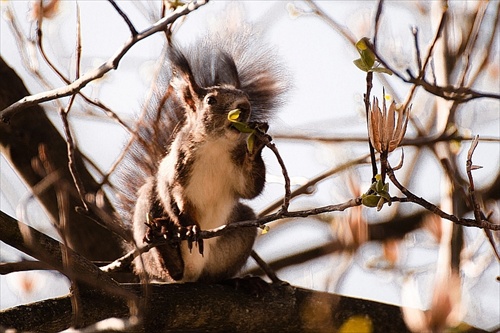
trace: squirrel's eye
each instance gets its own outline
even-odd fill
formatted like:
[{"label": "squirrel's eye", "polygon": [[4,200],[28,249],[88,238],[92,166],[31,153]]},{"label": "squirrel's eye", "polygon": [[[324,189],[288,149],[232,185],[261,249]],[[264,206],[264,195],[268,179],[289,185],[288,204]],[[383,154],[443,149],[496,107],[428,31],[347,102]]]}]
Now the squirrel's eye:
[{"label": "squirrel's eye", "polygon": [[212,105],[216,104],[217,103],[217,99],[213,96],[208,96],[206,100],[207,104]]}]

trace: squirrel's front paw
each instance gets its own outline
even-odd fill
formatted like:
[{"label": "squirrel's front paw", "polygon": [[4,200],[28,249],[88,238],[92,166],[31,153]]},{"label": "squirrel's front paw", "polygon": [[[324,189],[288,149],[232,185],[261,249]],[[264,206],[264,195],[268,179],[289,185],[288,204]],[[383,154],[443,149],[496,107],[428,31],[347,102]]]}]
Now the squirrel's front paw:
[{"label": "squirrel's front paw", "polygon": [[157,218],[153,218],[148,215],[147,220],[145,224],[147,227],[143,240],[146,243],[153,243],[153,242],[165,239],[168,240],[171,245],[177,246],[181,239],[181,234],[178,226],[174,222],[169,219],[165,217]]},{"label": "squirrel's front paw", "polygon": [[253,131],[247,140],[247,144],[248,152],[252,155],[254,155],[262,150],[262,148],[268,144],[272,140],[271,136],[266,133],[270,126],[266,123],[260,122],[251,122],[247,125],[254,130]]},{"label": "squirrel's front paw", "polygon": [[182,227],[184,228],[184,232],[185,238],[186,239],[188,243],[188,247],[191,253],[193,247],[193,243],[196,243],[200,254],[203,255],[204,246],[203,241],[203,239],[199,237],[199,233],[200,231],[198,226],[196,225],[190,225],[186,227]]}]

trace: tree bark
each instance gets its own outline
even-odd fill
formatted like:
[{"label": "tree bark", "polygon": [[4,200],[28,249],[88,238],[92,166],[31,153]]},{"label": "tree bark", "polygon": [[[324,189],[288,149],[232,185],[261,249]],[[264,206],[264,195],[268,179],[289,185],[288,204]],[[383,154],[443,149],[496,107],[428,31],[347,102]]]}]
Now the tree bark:
[{"label": "tree bark", "polygon": [[[143,332],[190,331],[197,330],[223,332],[333,332],[352,316],[359,315],[371,322],[375,332],[407,332],[400,310],[397,306],[390,305],[287,286],[266,285],[256,293],[245,280],[239,280],[238,285],[211,285],[190,283],[184,284],[147,284],[148,297],[144,297],[143,320],[133,331]],[[70,327],[72,315],[69,296],[34,303],[27,306],[21,306],[0,312],[0,322],[5,327],[14,327],[21,331],[54,332]],[[107,295],[95,290],[81,293],[83,325],[89,325],[97,321],[112,317],[124,318],[129,316],[128,304],[120,298]],[[132,284],[125,287],[139,295],[144,293],[144,285]]]}]

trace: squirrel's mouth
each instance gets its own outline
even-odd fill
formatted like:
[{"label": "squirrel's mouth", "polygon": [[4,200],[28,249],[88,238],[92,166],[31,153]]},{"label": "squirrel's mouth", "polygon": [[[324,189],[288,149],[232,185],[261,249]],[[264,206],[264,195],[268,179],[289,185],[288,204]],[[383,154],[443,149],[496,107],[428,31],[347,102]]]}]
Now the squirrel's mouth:
[{"label": "squirrel's mouth", "polygon": [[228,124],[227,126],[230,131],[237,133],[245,133],[249,130],[248,125],[248,121],[250,113],[249,109],[243,107],[239,107],[230,111],[229,111],[227,116]]},{"label": "squirrel's mouth", "polygon": [[235,133],[240,133],[240,131],[233,125],[234,124],[230,122],[227,126],[227,128],[230,132]]}]

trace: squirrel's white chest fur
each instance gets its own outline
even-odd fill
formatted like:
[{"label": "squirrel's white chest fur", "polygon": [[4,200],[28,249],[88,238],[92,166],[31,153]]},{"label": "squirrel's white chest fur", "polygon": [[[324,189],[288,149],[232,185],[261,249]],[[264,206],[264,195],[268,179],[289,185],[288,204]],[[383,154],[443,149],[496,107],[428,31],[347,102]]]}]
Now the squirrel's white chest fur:
[{"label": "squirrel's white chest fur", "polygon": [[[239,200],[236,193],[238,189],[245,185],[242,172],[234,163],[230,153],[238,141],[224,136],[220,138],[200,143],[193,153],[194,161],[190,168],[187,185],[183,188],[174,186],[170,194],[177,203],[181,212],[185,209],[183,205],[186,199],[196,211],[194,215],[199,226],[203,230],[213,229],[228,223],[230,215]],[[195,247],[190,254],[186,243],[181,244],[185,267],[183,281],[193,281],[202,273],[204,262],[210,260],[211,246],[216,246],[217,238],[204,239],[204,253],[202,257]],[[171,173],[178,158],[175,141],[170,153],[162,162],[159,169],[159,179],[173,179]],[[168,183],[158,181],[160,200],[164,201]],[[163,202],[164,206],[169,203]]]},{"label": "squirrel's white chest fur", "polygon": [[237,201],[235,188],[239,187],[241,182],[243,181],[241,172],[234,164],[231,158],[228,143],[226,137],[216,140],[204,143],[196,150],[195,163],[193,164],[188,185],[185,189],[185,195],[197,210],[198,224],[204,229],[208,229],[215,228],[227,223],[228,217]]},{"label": "squirrel's white chest fur", "polygon": [[192,153],[193,162],[189,168],[188,179],[185,185],[172,184],[175,180],[175,167],[178,162],[178,143],[174,141],[171,151],[163,160],[160,165],[158,175],[158,188],[160,199],[165,207],[169,207],[171,199],[175,200],[181,212],[188,208],[183,206],[187,200],[197,212],[189,212],[196,217],[196,221],[202,229],[209,229],[218,227],[226,223],[230,213],[239,199],[237,194],[245,185],[245,179],[241,169],[232,161],[231,152],[238,141],[224,136],[217,139],[200,143]]}]

